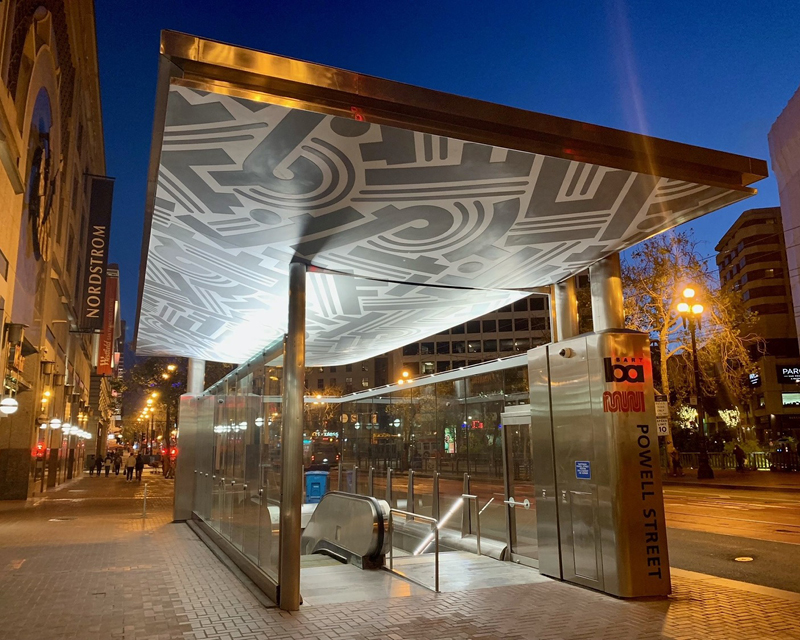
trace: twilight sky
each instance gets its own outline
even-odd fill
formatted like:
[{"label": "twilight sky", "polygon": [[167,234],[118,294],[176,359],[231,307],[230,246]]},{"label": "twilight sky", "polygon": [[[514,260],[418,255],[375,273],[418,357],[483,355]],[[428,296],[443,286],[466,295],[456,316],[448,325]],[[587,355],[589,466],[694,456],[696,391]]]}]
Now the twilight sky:
[{"label": "twilight sky", "polygon": [[[354,2],[350,0],[242,0],[223,2],[216,0],[99,0],[96,4],[107,174],[116,178],[110,261],[120,263],[123,317],[128,321],[128,339],[133,338],[147,171],[151,139],[160,29],[169,29],[394,80],[525,109],[769,160],[767,136],[770,127],[800,84],[800,12],[795,1],[752,2],[739,0],[665,3],[648,0],[587,0],[556,3],[534,0],[489,2],[472,0]],[[779,205],[776,182],[772,176],[757,184],[759,195],[691,223],[707,257],[714,254],[714,245],[744,209]]]}]

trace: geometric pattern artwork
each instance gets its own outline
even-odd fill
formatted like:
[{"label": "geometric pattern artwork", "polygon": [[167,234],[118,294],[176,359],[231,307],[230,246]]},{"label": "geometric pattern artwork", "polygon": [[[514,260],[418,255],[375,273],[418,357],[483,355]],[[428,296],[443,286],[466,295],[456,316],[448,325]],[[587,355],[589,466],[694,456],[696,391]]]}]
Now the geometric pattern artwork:
[{"label": "geometric pattern artwork", "polygon": [[307,361],[310,367],[341,364],[377,355],[508,304],[528,294],[527,289],[560,281],[600,259],[683,222],[747,197],[749,193],[481,144],[172,85],[170,89],[137,337],[138,354],[173,355],[240,363],[286,332],[287,264],[298,259],[325,272],[308,274]]}]

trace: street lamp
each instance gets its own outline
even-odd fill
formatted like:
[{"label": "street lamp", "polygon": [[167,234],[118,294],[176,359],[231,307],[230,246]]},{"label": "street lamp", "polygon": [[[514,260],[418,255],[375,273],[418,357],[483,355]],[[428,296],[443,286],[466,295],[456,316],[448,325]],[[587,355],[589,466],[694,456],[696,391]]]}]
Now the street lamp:
[{"label": "street lamp", "polygon": [[692,287],[686,287],[683,292],[683,299],[677,304],[677,309],[684,321],[684,326],[688,325],[691,337],[693,376],[694,380],[695,406],[700,433],[700,450],[698,470],[698,479],[714,479],[714,474],[709,462],[707,446],[705,414],[701,396],[702,390],[700,382],[700,373],[696,342],[696,331],[701,321],[701,316],[704,310],[704,306],[695,300],[696,292]]}]

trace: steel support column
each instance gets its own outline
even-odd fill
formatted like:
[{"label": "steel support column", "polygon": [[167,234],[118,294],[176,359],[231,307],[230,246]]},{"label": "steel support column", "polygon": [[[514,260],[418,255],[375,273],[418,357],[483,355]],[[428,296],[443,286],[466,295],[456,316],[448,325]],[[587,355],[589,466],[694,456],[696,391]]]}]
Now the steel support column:
[{"label": "steel support column", "polygon": [[577,300],[575,279],[574,277],[555,284],[555,306],[556,328],[557,337],[558,341],[562,341],[578,335],[579,330]]},{"label": "steel support column", "polygon": [[591,266],[589,270],[591,289],[593,328],[595,332],[624,328],[623,294],[622,290],[620,261],[619,254],[615,253],[603,259]]},{"label": "steel support column", "polygon": [[301,513],[303,492],[303,417],[305,353],[306,281],[306,265],[292,262],[289,266],[289,283],[288,328],[284,358],[282,413],[281,472],[282,489],[280,507],[280,554],[279,577],[279,607],[288,611],[298,610],[301,602],[300,593],[300,567]]},{"label": "steel support column", "polygon": [[187,389],[186,393],[190,395],[201,395],[204,390],[204,384],[206,364],[205,360],[193,358],[189,358],[187,372]]}]

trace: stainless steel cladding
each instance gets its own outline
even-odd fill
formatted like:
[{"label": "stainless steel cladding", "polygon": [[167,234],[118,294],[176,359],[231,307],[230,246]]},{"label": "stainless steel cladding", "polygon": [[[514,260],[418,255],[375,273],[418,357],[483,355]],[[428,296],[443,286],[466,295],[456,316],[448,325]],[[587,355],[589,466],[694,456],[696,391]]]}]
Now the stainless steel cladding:
[{"label": "stainless steel cladding", "polygon": [[644,334],[623,331],[586,335],[529,351],[529,372],[536,481],[540,571],[549,575],[623,597],[667,595],[671,590],[655,418],[649,341]]}]

